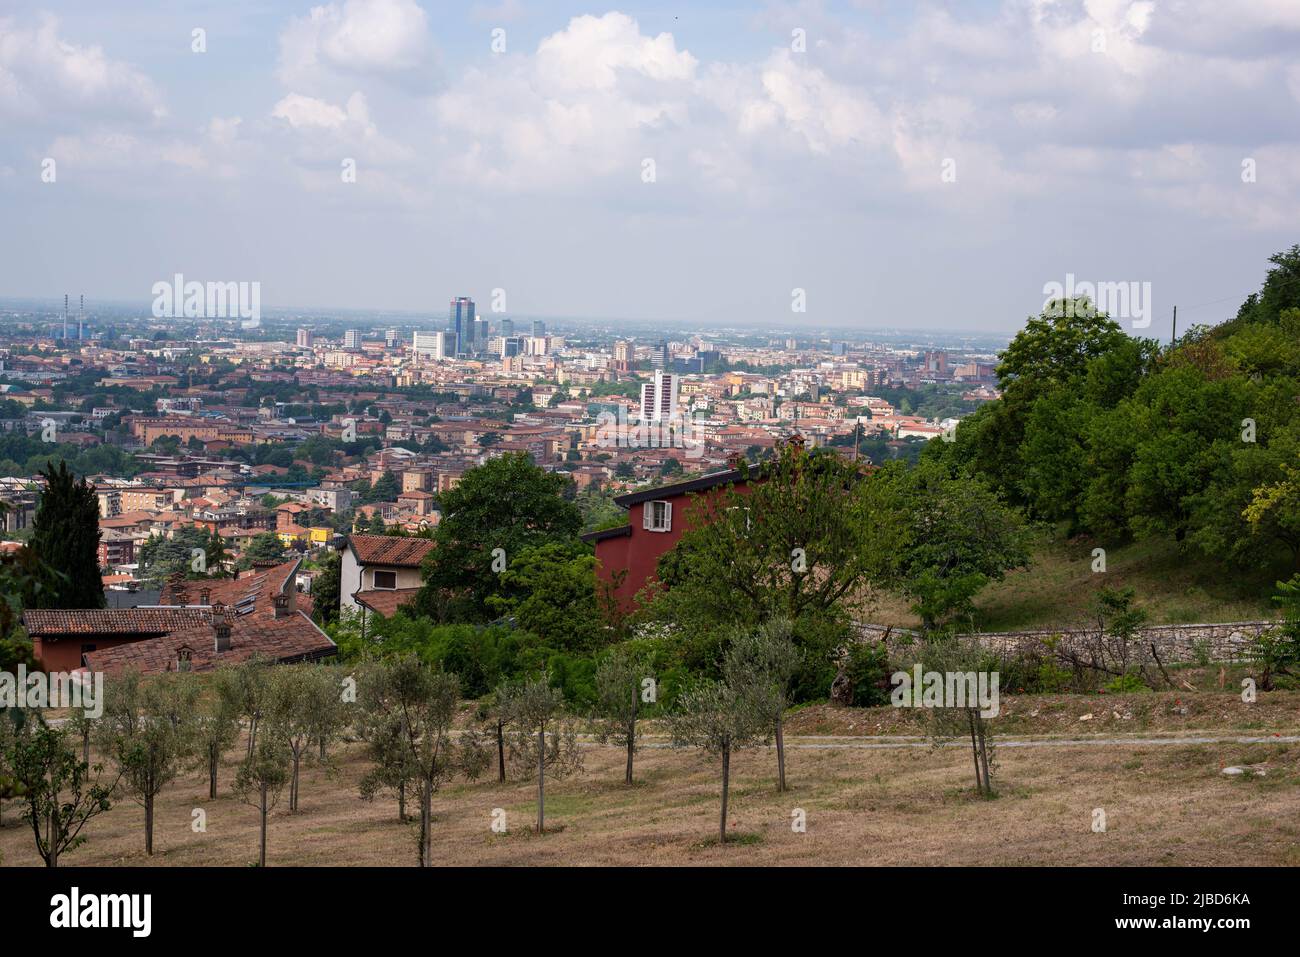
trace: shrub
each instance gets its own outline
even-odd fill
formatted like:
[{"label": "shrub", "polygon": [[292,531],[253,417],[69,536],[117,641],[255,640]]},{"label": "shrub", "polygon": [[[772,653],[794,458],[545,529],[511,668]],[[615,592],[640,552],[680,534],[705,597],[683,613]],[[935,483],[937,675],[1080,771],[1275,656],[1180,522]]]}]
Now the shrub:
[{"label": "shrub", "polygon": [[846,670],[853,689],[853,704],[858,707],[867,707],[886,704],[889,700],[889,676],[890,670],[887,651],[883,642],[858,642],[849,649]]},{"label": "shrub", "polygon": [[1121,694],[1142,692],[1150,690],[1147,684],[1139,673],[1132,671],[1116,677],[1104,687],[1108,693]]}]

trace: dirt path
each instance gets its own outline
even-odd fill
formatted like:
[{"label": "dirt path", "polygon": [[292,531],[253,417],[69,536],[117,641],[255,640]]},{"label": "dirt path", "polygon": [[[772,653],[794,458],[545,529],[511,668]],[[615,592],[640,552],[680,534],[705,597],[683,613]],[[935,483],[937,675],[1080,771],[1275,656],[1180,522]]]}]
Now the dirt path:
[{"label": "dirt path", "polygon": [[[1067,738],[1042,736],[995,737],[994,742],[999,748],[1029,748],[1091,746],[1107,747],[1182,746],[1216,744],[1269,744],[1286,745],[1300,743],[1300,735],[1236,736],[1220,735],[1216,736],[1126,736],[1083,738]],[[917,748],[928,749],[933,746],[930,739],[922,736],[891,735],[875,737],[819,735],[815,736],[787,736],[784,743],[787,748],[810,750],[876,750]],[[660,749],[672,747],[668,739],[656,736],[645,736],[641,742],[640,747]],[[964,739],[940,742],[941,747],[965,748],[970,746]],[[578,735],[584,746],[601,746],[589,736]]]}]

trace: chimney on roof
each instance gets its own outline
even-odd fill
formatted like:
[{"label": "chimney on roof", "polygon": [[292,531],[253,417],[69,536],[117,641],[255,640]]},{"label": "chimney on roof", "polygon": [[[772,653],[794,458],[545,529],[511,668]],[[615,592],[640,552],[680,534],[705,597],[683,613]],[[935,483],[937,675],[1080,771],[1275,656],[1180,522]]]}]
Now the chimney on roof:
[{"label": "chimney on roof", "polygon": [[726,461],[728,469],[735,470],[740,469],[744,460],[744,456],[738,451],[733,450],[728,453]]},{"label": "chimney on roof", "polygon": [[290,597],[288,593],[284,592],[280,592],[273,597],[274,614],[274,618],[279,619],[288,616],[293,612],[290,606]]},{"label": "chimney on roof", "polygon": [[205,585],[200,591],[200,604],[206,606],[211,604],[211,591],[210,587]]},{"label": "chimney on roof", "polygon": [[231,625],[226,613],[226,607],[222,602],[218,602],[212,606],[212,624],[214,635],[214,644],[215,652],[219,654],[231,650]]}]

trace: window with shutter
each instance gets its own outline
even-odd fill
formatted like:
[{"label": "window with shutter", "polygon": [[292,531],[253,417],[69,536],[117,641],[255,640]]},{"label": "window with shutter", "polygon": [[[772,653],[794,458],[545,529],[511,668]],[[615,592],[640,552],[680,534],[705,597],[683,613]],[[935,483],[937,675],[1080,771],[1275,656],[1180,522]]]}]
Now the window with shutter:
[{"label": "window with shutter", "polygon": [[671,530],[671,516],[672,506],[670,502],[659,500],[645,503],[643,509],[643,527],[648,530],[659,532],[666,532]]}]

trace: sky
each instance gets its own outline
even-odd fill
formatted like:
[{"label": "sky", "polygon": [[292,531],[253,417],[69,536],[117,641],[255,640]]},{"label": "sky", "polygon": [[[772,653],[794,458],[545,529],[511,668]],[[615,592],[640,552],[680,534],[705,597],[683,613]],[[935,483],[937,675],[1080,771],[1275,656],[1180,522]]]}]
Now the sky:
[{"label": "sky", "polygon": [[1300,3],[1295,0],[1032,0],[638,3],[622,6],[512,0],[468,4],[409,0],[113,0],[4,0],[0,5],[0,297],[74,297],[147,303],[157,281],[260,282],[263,307],[423,310],[441,320],[451,297],[467,294],[508,314],[691,321],[702,331],[737,324],[1012,331],[1041,309],[1051,283],[1134,283],[1126,319],[1139,334],[1167,335],[1170,310],[1179,305],[1179,324],[1222,321],[1262,282],[1269,256],[1300,241]]}]

